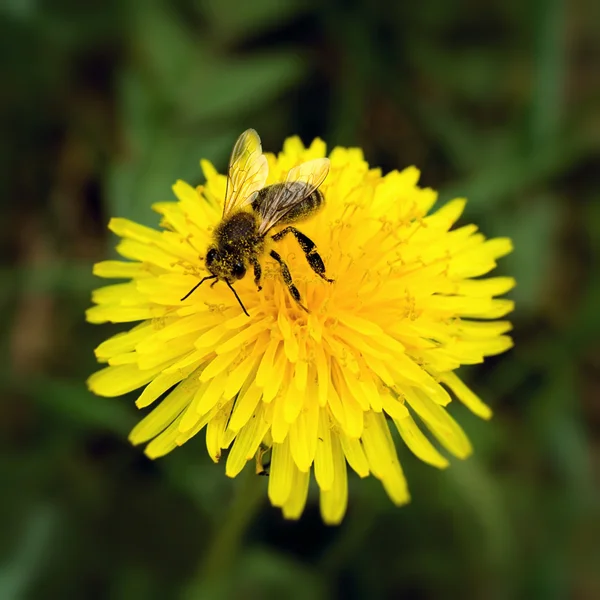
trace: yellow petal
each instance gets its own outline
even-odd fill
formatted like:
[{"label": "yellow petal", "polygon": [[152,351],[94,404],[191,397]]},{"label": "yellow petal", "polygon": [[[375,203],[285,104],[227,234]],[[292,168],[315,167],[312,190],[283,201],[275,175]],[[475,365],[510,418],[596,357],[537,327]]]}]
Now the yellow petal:
[{"label": "yellow petal", "polygon": [[204,382],[208,381],[221,374],[229,370],[229,369],[235,360],[239,355],[239,349],[235,348],[227,353],[218,355],[211,361],[208,364],[200,376],[200,380]]},{"label": "yellow petal", "polygon": [[314,349],[315,353],[314,358],[317,370],[318,384],[318,397],[320,406],[325,406],[327,402],[330,383],[330,371],[328,361],[324,352],[321,344],[318,344]]},{"label": "yellow petal", "polygon": [[262,391],[254,382],[249,381],[247,386],[244,386],[236,398],[233,412],[228,427],[234,431],[238,431],[246,424],[256,408],[261,399]]},{"label": "yellow petal", "polygon": [[440,442],[444,447],[457,457],[463,459],[470,455],[472,451],[472,447],[467,437],[462,429],[443,407],[440,406],[430,399],[427,395],[417,388],[406,389],[406,397],[408,402],[415,411],[424,422],[428,428]]},{"label": "yellow petal", "polygon": [[501,295],[511,290],[516,284],[515,278],[509,277],[496,277],[479,280],[465,280],[456,284],[454,293],[474,297],[481,297]]},{"label": "yellow petal", "polygon": [[209,455],[216,464],[220,459],[222,448],[227,447],[223,442],[223,438],[232,408],[233,402],[230,401],[220,408],[216,414],[208,423],[206,437],[206,444]]},{"label": "yellow petal", "polygon": [[409,414],[401,419],[394,419],[394,422],[404,442],[413,453],[420,459],[427,463],[440,468],[444,468],[448,466],[448,460],[440,454],[422,432]]},{"label": "yellow petal", "polygon": [[188,376],[193,370],[193,368],[188,368],[187,370],[169,374],[163,373],[160,374],[148,384],[136,401],[136,406],[139,408],[145,408],[155,401],[158,397],[180,381]]},{"label": "yellow petal", "polygon": [[281,396],[274,401],[273,420],[271,431],[274,442],[278,443],[282,443],[288,434],[290,425],[288,421],[285,418],[285,411],[284,394],[287,394],[289,388],[286,388]]},{"label": "yellow petal", "polygon": [[288,384],[289,374],[288,375],[289,368],[284,351],[280,351],[276,359],[268,380],[263,387],[263,401],[267,403],[271,402],[280,392],[284,385]]},{"label": "yellow petal", "polygon": [[162,316],[164,310],[153,307],[127,307],[111,305],[99,305],[86,310],[86,320],[91,323],[96,324],[109,322],[116,323],[123,323],[144,320]]},{"label": "yellow petal", "polygon": [[260,333],[267,329],[272,320],[270,317],[261,320],[258,322],[244,329],[223,343],[217,346],[216,349],[217,354],[225,354],[230,352],[233,350],[237,350],[246,343],[257,338]]},{"label": "yellow petal", "polygon": [[361,443],[358,439],[348,437],[344,432],[340,431],[338,434],[344,454],[348,463],[361,478],[368,476],[370,471],[368,462]]},{"label": "yellow petal", "polygon": [[270,339],[267,347],[261,359],[260,365],[256,374],[256,382],[260,387],[264,387],[267,382],[272,375],[272,372],[276,354],[278,353],[280,342],[277,338]]},{"label": "yellow petal", "polygon": [[314,463],[315,467],[315,476],[320,489],[323,490],[330,490],[333,484],[334,472],[334,466],[332,448],[331,434],[328,417],[325,409],[321,409],[319,416],[317,446]]},{"label": "yellow petal", "polygon": [[144,265],[143,263],[135,262],[128,262],[111,260],[107,260],[95,264],[93,268],[93,274],[99,277],[106,278],[134,278],[147,277],[151,275],[149,271]]},{"label": "yellow petal", "polygon": [[208,386],[203,392],[198,401],[197,410],[198,414],[204,414],[213,408],[221,398],[227,381],[227,374],[224,372],[216,376],[209,382]]},{"label": "yellow petal", "polygon": [[261,423],[263,420],[263,409],[261,405],[258,405],[254,413],[238,433],[231,449],[228,455],[226,465],[226,475],[229,477],[234,477],[241,472],[247,461],[249,456],[253,456],[262,438],[256,442],[260,430],[264,432]]},{"label": "yellow petal", "polygon": [[296,467],[293,472],[293,479],[290,493],[285,503],[282,507],[282,511],[285,518],[295,520],[299,519],[303,513],[308,495],[310,475],[309,471],[303,472]]},{"label": "yellow petal", "polygon": [[117,334],[113,336],[101,344],[96,348],[95,353],[98,359],[108,359],[113,356],[134,350],[138,343],[148,336],[156,332],[150,323],[143,323],[126,332]]},{"label": "yellow petal", "polygon": [[287,437],[282,443],[273,443],[268,490],[268,495],[271,502],[274,506],[283,506],[287,501],[292,490],[293,478],[295,468],[289,448]]},{"label": "yellow petal", "polygon": [[338,439],[333,435],[331,445],[332,449],[333,465],[333,483],[330,489],[321,489],[320,498],[320,504],[321,514],[325,523],[329,525],[336,525],[341,522],[346,512],[348,500],[347,471],[346,462]]},{"label": "yellow petal", "polygon": [[179,435],[178,425],[179,419],[177,419],[172,423],[162,432],[149,442],[144,451],[145,454],[151,459],[155,459],[163,456],[175,449],[178,445],[176,441]]},{"label": "yellow petal", "polygon": [[129,436],[130,441],[135,445],[145,442],[151,439],[167,428],[182,412],[186,406],[191,400],[198,386],[197,380],[190,377],[179,384],[165,399],[134,427]]},{"label": "yellow petal", "polygon": [[93,374],[88,378],[87,383],[89,389],[99,396],[114,397],[130,392],[150,382],[160,371],[160,367],[143,371],[133,364],[128,364],[114,367],[109,366]]},{"label": "yellow petal", "polygon": [[441,376],[442,381],[448,386],[460,401],[476,415],[486,420],[492,418],[492,410],[473,392],[469,389],[455,373],[446,373]]},{"label": "yellow petal", "polygon": [[317,446],[319,415],[319,408],[316,399],[308,400],[305,407],[300,413],[297,418],[290,427],[289,436],[291,453],[295,463],[300,470],[304,472],[308,472],[315,456]]}]

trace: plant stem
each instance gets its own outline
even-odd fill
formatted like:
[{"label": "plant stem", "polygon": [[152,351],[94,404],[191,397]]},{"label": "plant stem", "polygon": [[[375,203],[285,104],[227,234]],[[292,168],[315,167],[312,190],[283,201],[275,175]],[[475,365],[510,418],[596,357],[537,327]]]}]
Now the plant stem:
[{"label": "plant stem", "polygon": [[211,546],[201,560],[185,596],[189,600],[200,597],[202,589],[206,589],[207,585],[218,584],[231,569],[233,564],[238,556],[245,532],[257,513],[265,496],[263,478],[257,477],[252,468],[246,468],[242,473],[233,499],[225,517],[220,527],[215,533]]}]

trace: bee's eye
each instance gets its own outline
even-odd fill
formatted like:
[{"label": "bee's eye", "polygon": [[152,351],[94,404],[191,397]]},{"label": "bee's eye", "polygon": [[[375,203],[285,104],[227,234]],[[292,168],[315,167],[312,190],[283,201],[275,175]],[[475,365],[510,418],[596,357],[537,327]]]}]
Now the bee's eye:
[{"label": "bee's eye", "polygon": [[206,262],[207,266],[211,264],[217,259],[218,255],[216,248],[210,248],[206,256]]},{"label": "bee's eye", "polygon": [[237,279],[242,279],[246,273],[246,269],[243,263],[235,263],[232,268],[232,275]]}]

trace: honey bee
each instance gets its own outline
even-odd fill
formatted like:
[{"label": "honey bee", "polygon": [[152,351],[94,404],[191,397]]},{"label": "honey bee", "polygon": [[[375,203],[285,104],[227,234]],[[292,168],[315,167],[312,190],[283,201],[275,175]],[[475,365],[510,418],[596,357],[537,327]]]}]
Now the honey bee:
[{"label": "honey bee", "polygon": [[[260,261],[265,252],[265,239],[276,225],[289,225],[270,238],[277,243],[290,233],[295,237],[313,271],[330,284],[332,279],[327,278],[325,266],[314,242],[291,224],[303,220],[316,213],[324,205],[324,196],[318,189],[327,176],[330,166],[329,159],[321,158],[308,161],[290,170],[284,182],[265,186],[268,173],[268,162],[262,150],[260,137],[254,129],[249,129],[240,135],[233,149],[229,163],[227,185],[222,219],[215,229],[212,243],[206,252],[205,265],[210,274],[202,279],[181,300],[187,299],[204,281],[214,280],[212,285],[222,280],[230,288],[245,314],[249,315],[232,283],[245,277],[248,267],[252,266],[254,273],[254,281],[260,292],[262,271]],[[274,249],[268,253],[278,264],[285,284],[296,303],[307,312],[287,264]]]}]

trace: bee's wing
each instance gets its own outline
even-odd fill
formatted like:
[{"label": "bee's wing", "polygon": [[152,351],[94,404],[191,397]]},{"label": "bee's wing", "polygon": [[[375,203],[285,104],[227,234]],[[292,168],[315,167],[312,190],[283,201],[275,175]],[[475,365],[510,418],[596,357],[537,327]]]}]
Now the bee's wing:
[{"label": "bee's wing", "polygon": [[290,170],[283,185],[278,185],[261,203],[258,209],[261,219],[259,234],[263,235],[289,213],[295,207],[317,189],[323,182],[329,173],[330,163],[329,158],[319,158],[304,163]]},{"label": "bee's wing", "polygon": [[257,132],[253,129],[248,129],[240,135],[233,149],[230,160],[228,172],[227,184],[223,214],[223,218],[234,210],[249,204],[257,191],[264,187],[268,173],[268,165],[266,157],[262,153],[261,141]]}]

